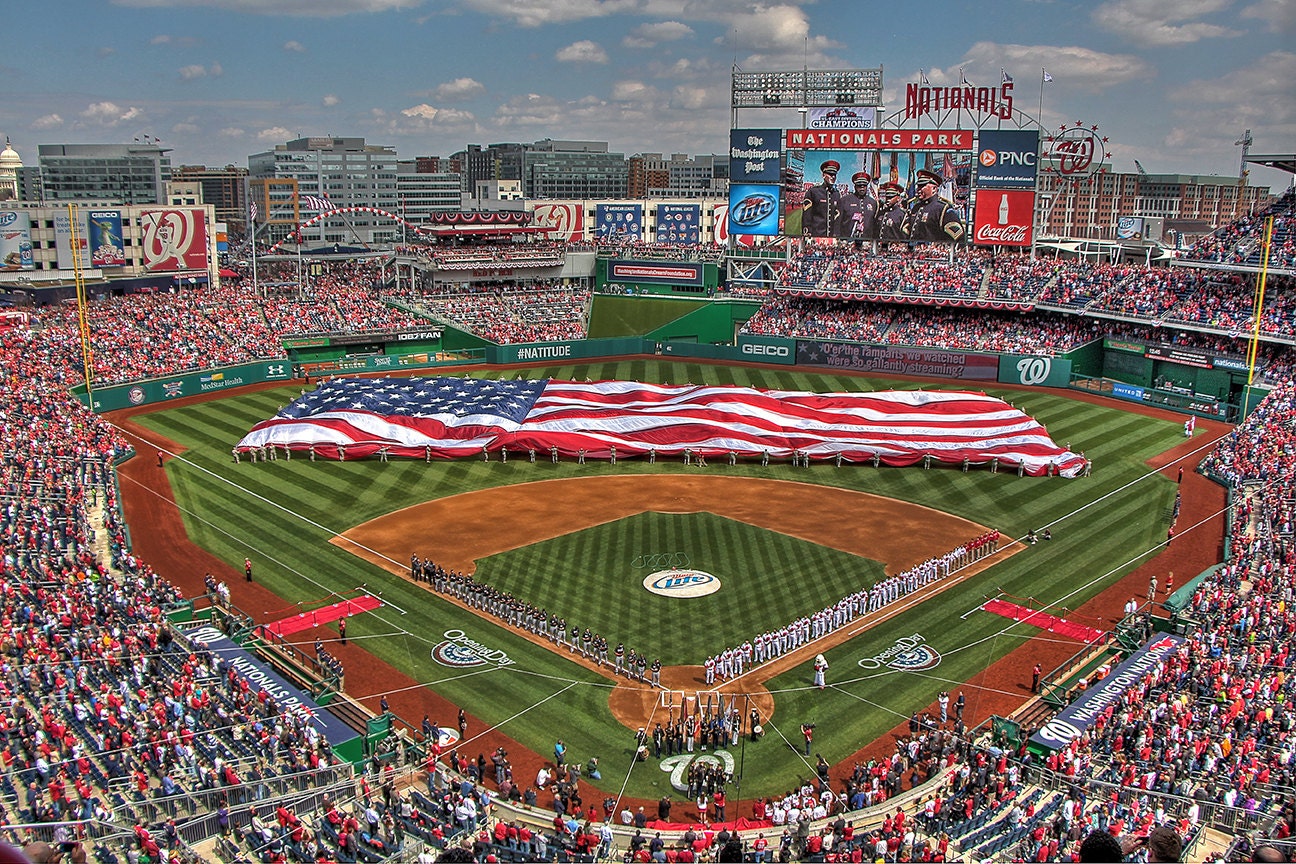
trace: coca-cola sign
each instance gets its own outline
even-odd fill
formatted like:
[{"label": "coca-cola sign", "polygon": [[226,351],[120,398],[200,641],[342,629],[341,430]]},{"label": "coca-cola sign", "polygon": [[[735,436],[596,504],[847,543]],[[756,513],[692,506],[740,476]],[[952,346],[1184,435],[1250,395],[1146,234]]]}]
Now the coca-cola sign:
[{"label": "coca-cola sign", "polygon": [[1032,242],[1034,215],[1035,194],[1034,190],[978,190],[974,215],[973,244],[1029,247]]}]

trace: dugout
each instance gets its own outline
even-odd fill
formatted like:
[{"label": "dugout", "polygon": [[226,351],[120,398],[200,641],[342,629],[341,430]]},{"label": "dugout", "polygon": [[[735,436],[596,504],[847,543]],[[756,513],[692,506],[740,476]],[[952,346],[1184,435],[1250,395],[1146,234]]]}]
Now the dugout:
[{"label": "dugout", "polygon": [[1215,419],[1236,421],[1247,390],[1248,368],[1244,357],[1221,353],[1215,354],[1166,343],[1146,343],[1132,340],[1107,338],[1103,340],[1101,377],[1114,382],[1110,395]]}]

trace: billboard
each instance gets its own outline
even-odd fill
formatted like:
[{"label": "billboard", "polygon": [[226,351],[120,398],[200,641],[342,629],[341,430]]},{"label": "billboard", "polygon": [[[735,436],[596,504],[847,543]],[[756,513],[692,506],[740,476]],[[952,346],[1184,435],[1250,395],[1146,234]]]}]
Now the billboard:
[{"label": "billboard", "polygon": [[59,269],[71,270],[88,267],[90,263],[87,259],[88,241],[85,215],[77,209],[76,241],[77,253],[75,260],[73,254],[73,240],[72,221],[68,214],[67,209],[63,208],[55,212],[53,217],[57,265]]},{"label": "billboard", "polygon": [[142,236],[142,253],[144,270],[156,272],[169,272],[185,270],[206,270],[208,266],[208,231],[204,210],[200,209],[145,210],[140,217]]},{"label": "billboard", "polygon": [[10,271],[34,269],[34,259],[32,249],[29,215],[26,211],[0,210],[0,270]]},{"label": "billboard", "polygon": [[701,213],[700,205],[692,204],[661,204],[656,207],[656,242],[672,244],[696,244],[700,241]]},{"label": "billboard", "polygon": [[[855,150],[788,150],[783,191],[783,233],[787,236],[823,237],[886,242],[964,242],[966,233],[971,157],[965,152]],[[935,189],[923,180],[923,173],[935,174],[941,182]],[[861,189],[856,186],[855,178],[862,173],[868,175]],[[825,173],[835,167],[835,177]]]},{"label": "billboard", "polygon": [[549,229],[550,239],[567,242],[577,242],[585,239],[584,206],[578,203],[550,203],[548,204],[536,204],[533,209],[533,226]]},{"label": "billboard", "polygon": [[731,129],[729,178],[731,182],[754,183],[777,183],[779,178],[782,132],[778,129]]},{"label": "billboard", "polygon": [[893,129],[881,130],[791,129],[786,132],[785,149],[848,150],[954,151],[972,151],[974,130],[963,130],[917,129],[913,130]]},{"label": "billboard", "polygon": [[1127,216],[1122,216],[1117,219],[1116,240],[1142,240],[1145,236],[1145,221],[1143,217]]},{"label": "billboard", "polygon": [[776,185],[746,184],[735,184],[731,182],[727,218],[729,231],[758,236],[775,236],[779,234],[780,212],[780,187]]},{"label": "billboard", "polygon": [[807,126],[812,129],[877,129],[877,109],[873,107],[849,107],[841,106],[829,108],[820,107],[807,109]]},{"label": "billboard", "polygon": [[864,372],[989,381],[997,380],[999,368],[998,355],[868,344],[797,340],[796,361],[797,365],[818,366]]},{"label": "billboard", "polygon": [[638,242],[643,238],[643,204],[596,204],[596,216],[595,235],[599,240],[610,241],[625,241]]},{"label": "billboard", "polygon": [[749,234],[730,234],[729,207],[728,202],[721,202],[712,205],[713,243],[718,246],[727,246],[731,238],[736,246],[744,248],[753,248],[756,244],[756,236]]},{"label": "billboard", "polygon": [[984,189],[978,188],[974,217],[974,243],[978,245],[995,245],[1021,247],[1028,247],[1032,244],[1035,192],[1011,189]]},{"label": "billboard", "polygon": [[87,229],[85,233],[89,250],[91,267],[98,268],[121,267],[127,263],[124,249],[122,216],[120,210],[92,210],[87,213]]},{"label": "billboard", "polygon": [[613,260],[608,263],[607,276],[609,282],[641,284],[682,285],[703,286],[704,269],[702,263],[619,260]]},{"label": "billboard", "polygon": [[1032,189],[1036,187],[1038,169],[1039,135],[1038,130],[986,130],[980,131],[977,155],[977,188]]}]

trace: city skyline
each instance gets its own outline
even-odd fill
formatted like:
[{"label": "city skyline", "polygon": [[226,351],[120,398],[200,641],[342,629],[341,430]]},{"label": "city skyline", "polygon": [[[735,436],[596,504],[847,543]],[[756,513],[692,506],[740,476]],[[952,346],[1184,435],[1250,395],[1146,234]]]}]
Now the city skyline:
[{"label": "city skyline", "polygon": [[[472,143],[529,142],[545,138],[607,141],[615,152],[722,153],[728,149],[730,71],[884,68],[884,119],[903,107],[906,82],[998,87],[1006,74],[1013,79],[1016,106],[1053,130],[1064,124],[1096,124],[1109,139],[1114,171],[1134,172],[1136,159],[1150,173],[1238,176],[1243,133],[1251,129],[1253,153],[1291,152],[1296,135],[1296,54],[1287,48],[1296,29],[1296,4],[1282,0],[1196,0],[1172,5],[1146,0],[1108,0],[1102,3],[990,0],[978,4],[919,2],[898,11],[873,3],[656,0],[281,0],[273,5],[245,0],[54,0],[61,9],[58,55],[31,39],[13,39],[3,64],[10,94],[0,109],[0,130],[31,166],[39,144],[157,142],[177,165],[246,166],[249,156],[302,136],[358,137],[396,149],[402,158],[450,154]],[[50,24],[47,10],[29,3],[9,11],[10,34],[35,31]],[[743,109],[742,126],[796,127],[796,111]],[[1291,176],[1253,165],[1250,182],[1283,189]]]}]

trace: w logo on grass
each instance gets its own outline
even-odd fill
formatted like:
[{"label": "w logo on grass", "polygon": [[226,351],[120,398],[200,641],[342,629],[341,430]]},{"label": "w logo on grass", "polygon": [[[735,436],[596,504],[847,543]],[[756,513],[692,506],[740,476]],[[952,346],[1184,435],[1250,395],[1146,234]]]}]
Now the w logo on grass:
[{"label": "w logo on grass", "polygon": [[437,662],[448,667],[463,668],[486,665],[486,661],[470,649],[453,642],[445,641],[435,646],[432,650],[432,658]]}]

